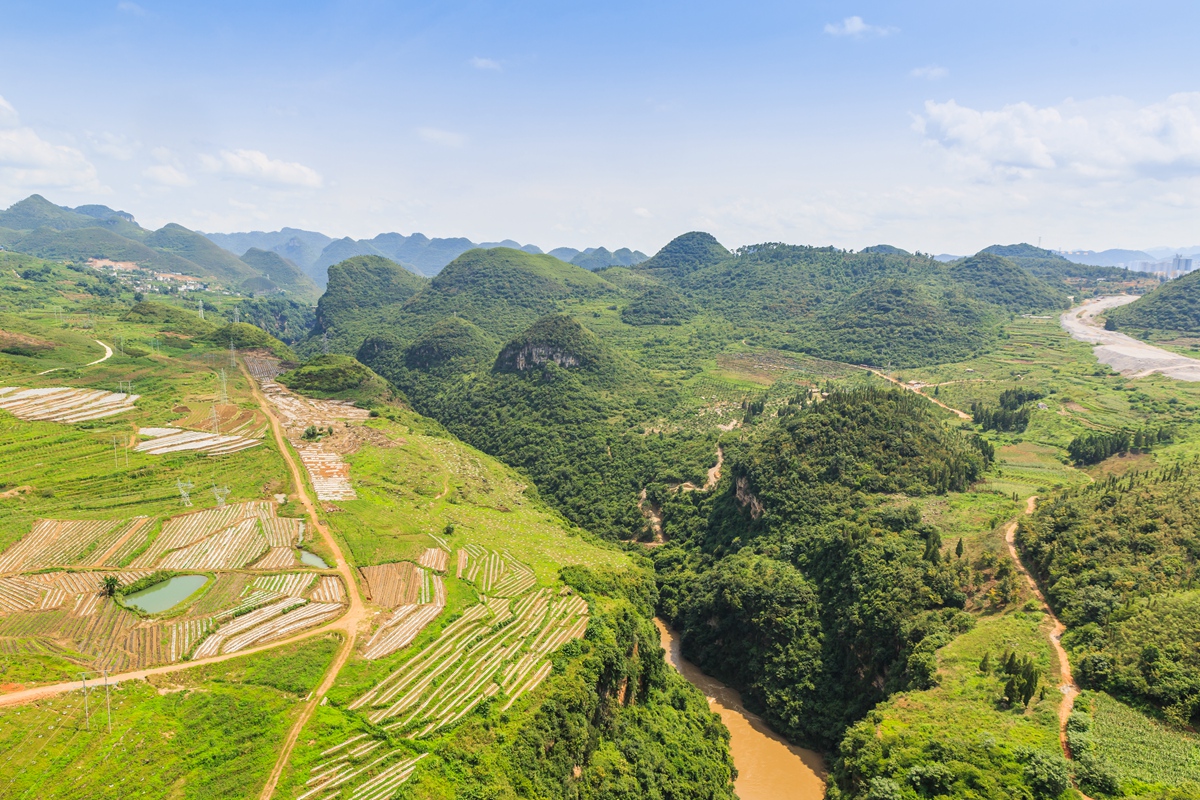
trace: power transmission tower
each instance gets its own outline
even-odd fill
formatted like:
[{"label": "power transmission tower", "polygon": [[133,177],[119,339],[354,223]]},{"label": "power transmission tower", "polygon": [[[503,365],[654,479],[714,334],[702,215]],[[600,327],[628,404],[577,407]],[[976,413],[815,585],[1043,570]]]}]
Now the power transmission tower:
[{"label": "power transmission tower", "polygon": [[236,356],[236,350],[232,337],[230,343],[230,367],[237,367]]},{"label": "power transmission tower", "polygon": [[195,485],[190,482],[184,482],[177,478],[177,488],[181,495],[181,504],[187,507],[192,507],[189,490]]},{"label": "power transmission tower", "polygon": [[220,419],[218,411],[216,405],[212,406],[213,430],[214,434],[219,435],[220,433],[219,425],[220,423]]},{"label": "power transmission tower", "polygon": [[198,309],[197,307],[199,319],[204,320],[204,315],[203,300],[199,298],[197,302],[198,304]]},{"label": "power transmission tower", "polygon": [[227,378],[224,368],[219,371],[219,381],[220,385],[219,402],[222,404],[229,404],[229,398],[227,390]]},{"label": "power transmission tower", "polygon": [[226,502],[225,498],[230,492],[229,487],[225,486],[218,487],[214,482],[212,490],[217,501],[217,506],[225,506]]},{"label": "power transmission tower", "polygon": [[233,310],[234,320],[233,320],[235,324],[240,323],[240,312],[239,308],[235,306]]}]

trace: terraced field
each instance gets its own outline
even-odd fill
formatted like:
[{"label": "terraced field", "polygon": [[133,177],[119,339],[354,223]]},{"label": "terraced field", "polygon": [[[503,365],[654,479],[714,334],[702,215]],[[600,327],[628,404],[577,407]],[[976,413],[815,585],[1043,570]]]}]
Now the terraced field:
[{"label": "terraced field", "polygon": [[139,395],[63,387],[23,389],[16,387],[0,387],[0,408],[21,419],[71,423],[91,421],[130,411]]}]

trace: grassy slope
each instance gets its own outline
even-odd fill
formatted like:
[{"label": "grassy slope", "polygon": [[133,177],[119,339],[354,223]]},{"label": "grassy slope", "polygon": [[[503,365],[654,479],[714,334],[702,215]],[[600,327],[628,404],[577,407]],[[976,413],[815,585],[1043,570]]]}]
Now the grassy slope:
[{"label": "grassy slope", "polygon": [[235,798],[255,796],[275,760],[276,750],[299,711],[302,698],[315,687],[337,647],[337,638],[324,637],[261,654],[140,681],[127,682],[112,690],[112,733],[107,732],[103,689],[90,689],[90,732],[86,726],[82,691],[63,695],[35,705],[0,709],[0,750],[7,768],[0,775],[0,795],[7,797],[70,798],[126,798],[130,797]]}]

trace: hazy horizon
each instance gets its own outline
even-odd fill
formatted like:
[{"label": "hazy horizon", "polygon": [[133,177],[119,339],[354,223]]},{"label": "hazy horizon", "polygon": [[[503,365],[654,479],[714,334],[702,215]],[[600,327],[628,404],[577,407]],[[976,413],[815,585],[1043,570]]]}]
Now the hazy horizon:
[{"label": "hazy horizon", "polygon": [[715,5],[503,4],[378,6],[213,4],[178,8],[126,1],[106,4],[13,4],[0,39],[8,58],[0,68],[0,204],[6,206],[35,192],[63,205],[101,203],[128,211],[150,228],[172,221],[214,233],[299,227],[358,239],[390,231],[486,241],[510,239],[543,247],[630,247],[650,253],[687,230],[708,230],[729,247],[771,240],[857,249],[880,242],[935,253],[972,253],[992,243],[1028,242],[1066,250],[1192,246],[1200,175],[1200,99],[1189,36],[1200,10],[1179,2],[1104,9],[1081,3],[990,8],[856,3]]}]

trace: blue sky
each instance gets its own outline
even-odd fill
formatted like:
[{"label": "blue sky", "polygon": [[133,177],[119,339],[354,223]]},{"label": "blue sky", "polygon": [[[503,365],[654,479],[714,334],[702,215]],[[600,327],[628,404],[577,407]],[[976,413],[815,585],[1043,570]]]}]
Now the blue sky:
[{"label": "blue sky", "polygon": [[857,248],[880,241],[930,252],[970,253],[990,243],[1026,240],[1069,249],[1195,244],[1200,190],[1200,5],[1181,3],[629,3],[621,2],[431,3],[168,3],[2,2],[0,15],[0,205],[37,191],[62,204],[98,202],[128,210],[147,226],[171,221],[215,231],[302,227],[361,238],[383,231],[533,242],[543,247],[630,246],[652,252],[679,232],[708,229],[729,246],[770,240]]}]

